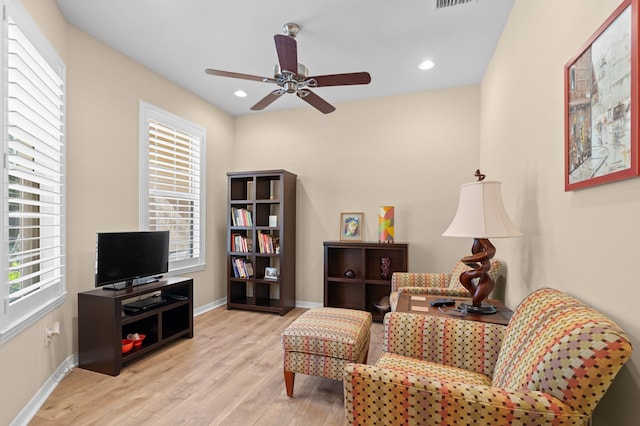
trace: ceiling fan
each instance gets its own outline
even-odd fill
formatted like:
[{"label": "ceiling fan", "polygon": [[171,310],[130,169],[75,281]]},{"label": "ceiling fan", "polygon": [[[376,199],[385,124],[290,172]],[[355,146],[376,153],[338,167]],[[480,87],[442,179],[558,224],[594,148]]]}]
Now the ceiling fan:
[{"label": "ceiling fan", "polygon": [[319,87],[351,85],[369,84],[371,80],[369,72],[363,72],[323,75],[309,77],[307,68],[302,64],[298,63],[297,52],[297,43],[295,38],[299,31],[299,26],[294,23],[288,23],[283,26],[283,34],[276,34],[274,38],[279,62],[275,67],[273,78],[212,69],[205,69],[206,73],[212,75],[278,84],[279,88],[270,93],[251,107],[251,110],[262,110],[285,93],[294,93],[300,98],[318,110],[325,114],[333,112],[336,108],[309,89]]}]

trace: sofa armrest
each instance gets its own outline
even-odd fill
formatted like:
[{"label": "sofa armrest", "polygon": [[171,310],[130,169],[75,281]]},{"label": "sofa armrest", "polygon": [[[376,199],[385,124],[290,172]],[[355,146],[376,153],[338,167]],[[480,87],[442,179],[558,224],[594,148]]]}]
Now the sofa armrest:
[{"label": "sofa armrest", "polygon": [[472,321],[453,317],[442,317],[401,312],[391,312],[384,316],[384,330],[383,351],[451,366],[477,372],[492,377],[506,327],[502,325]]},{"label": "sofa armrest", "polygon": [[384,424],[404,423],[437,425],[444,424],[500,424],[573,425],[586,424],[588,419],[587,415],[575,411],[565,404],[550,395],[537,391],[520,390],[510,391],[489,386],[463,383],[419,375],[408,372],[361,364],[346,364],[343,377],[345,412],[349,424],[367,424],[374,419]]}]

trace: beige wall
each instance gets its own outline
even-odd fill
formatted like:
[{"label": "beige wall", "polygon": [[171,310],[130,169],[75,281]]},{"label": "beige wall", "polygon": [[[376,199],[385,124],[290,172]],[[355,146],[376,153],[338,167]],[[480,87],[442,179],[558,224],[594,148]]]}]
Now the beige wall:
[{"label": "beige wall", "polygon": [[509,264],[509,281],[507,285],[507,303],[513,306],[533,289],[548,285],[569,292],[610,316],[628,333],[636,350],[595,412],[593,425],[636,425],[640,414],[640,316],[637,308],[640,294],[636,269],[640,228],[640,178],[573,192],[564,192],[563,79],[564,64],[577,53],[593,33],[618,5],[621,0],[517,0],[482,84],[481,155],[483,168],[488,173],[495,171],[503,182],[503,194],[507,208],[526,236],[520,239],[508,241],[499,253]]},{"label": "beige wall", "polygon": [[[409,265],[412,270],[448,271],[456,260],[470,249],[471,241],[440,236],[453,218],[457,204],[459,184],[474,180],[473,173],[478,166],[479,120],[479,85],[379,99],[369,101],[338,104],[335,113],[325,115],[305,106],[296,110],[248,115],[236,119],[236,143],[235,170],[284,168],[298,175],[297,199],[297,301],[323,303],[323,241],[339,240],[339,212],[364,212],[364,239],[377,242],[377,206],[395,205],[396,241],[409,242]],[[330,101],[330,91],[323,92],[318,88],[317,93]]]},{"label": "beige wall", "polygon": [[204,127],[207,135],[206,154],[207,169],[206,188],[207,201],[206,244],[207,271],[190,275],[198,281],[194,289],[196,307],[226,296],[225,286],[213,286],[213,281],[224,281],[222,249],[224,254],[226,211],[221,205],[226,197],[226,177],[224,173],[232,153],[233,119],[211,105],[179,88],[71,26],[69,30],[68,87],[68,224],[68,278],[71,290],[83,291],[92,288],[93,282],[96,232],[138,229],[138,177],[139,167],[138,124],[139,100],[145,101]]},{"label": "beige wall", "polygon": [[[138,101],[143,100],[204,127],[207,135],[206,158],[208,171],[206,181],[207,200],[206,239],[206,270],[188,275],[194,278],[195,307],[199,307],[226,297],[225,272],[226,173],[233,148],[233,118],[140,65],[67,24],[59,12],[54,0],[23,0],[24,5],[67,63],[67,278],[67,296],[64,305],[19,335],[0,347],[0,374],[2,385],[0,389],[0,424],[9,424],[36,394],[58,365],[66,358],[77,352],[77,293],[93,288],[95,232],[138,229]],[[61,335],[54,343],[55,367],[51,367],[45,341],[45,328],[56,320],[61,322]]]}]

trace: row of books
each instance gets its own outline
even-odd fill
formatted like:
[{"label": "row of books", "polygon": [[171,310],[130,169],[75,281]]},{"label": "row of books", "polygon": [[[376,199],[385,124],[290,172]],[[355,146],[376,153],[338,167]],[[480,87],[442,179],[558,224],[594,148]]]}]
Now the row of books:
[{"label": "row of books", "polygon": [[248,278],[252,277],[254,273],[252,264],[248,259],[242,258],[232,258],[232,264],[234,272],[234,278]]},{"label": "row of books", "polygon": [[253,226],[251,211],[241,208],[233,208],[232,206],[231,210],[232,226]]},{"label": "row of books", "polygon": [[252,252],[253,248],[253,243],[252,239],[240,234],[231,234],[231,252]]},{"label": "row of books", "polygon": [[278,253],[278,238],[271,235],[260,232],[258,232],[259,252],[262,253]]}]

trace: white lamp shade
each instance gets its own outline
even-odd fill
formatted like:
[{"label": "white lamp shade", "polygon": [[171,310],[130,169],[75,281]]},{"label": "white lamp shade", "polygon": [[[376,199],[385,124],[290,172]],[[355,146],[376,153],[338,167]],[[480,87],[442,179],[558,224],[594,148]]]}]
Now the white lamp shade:
[{"label": "white lamp shade", "polygon": [[501,238],[521,236],[522,234],[511,221],[504,207],[501,192],[501,182],[495,181],[478,181],[460,185],[460,194],[458,208],[453,221],[442,235],[456,237],[481,238]]}]

